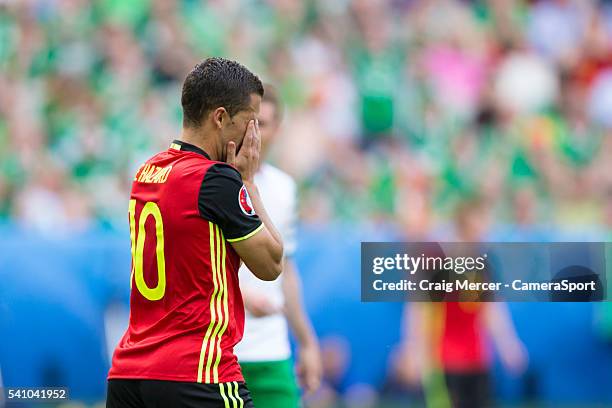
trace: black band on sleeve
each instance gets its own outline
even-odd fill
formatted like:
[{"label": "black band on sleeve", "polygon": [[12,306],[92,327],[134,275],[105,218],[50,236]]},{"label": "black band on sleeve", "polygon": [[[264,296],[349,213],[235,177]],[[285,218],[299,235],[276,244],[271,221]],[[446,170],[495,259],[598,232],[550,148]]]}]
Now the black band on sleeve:
[{"label": "black band on sleeve", "polygon": [[218,163],[210,167],[205,174],[199,193],[198,204],[200,215],[204,218],[218,225],[221,229],[226,239],[230,242],[248,238],[263,225],[253,208],[250,198],[238,171],[228,164]]}]

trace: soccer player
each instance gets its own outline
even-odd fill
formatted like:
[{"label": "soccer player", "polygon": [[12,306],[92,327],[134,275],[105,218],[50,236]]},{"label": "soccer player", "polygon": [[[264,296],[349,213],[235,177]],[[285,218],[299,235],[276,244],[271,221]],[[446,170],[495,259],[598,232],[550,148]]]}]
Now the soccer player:
[{"label": "soccer player", "polygon": [[[495,406],[491,377],[493,361],[491,345],[495,347],[504,366],[512,373],[519,374],[526,368],[527,354],[523,344],[517,335],[506,304],[502,302],[469,302],[447,301],[435,303],[409,303],[405,309],[406,323],[406,334],[398,367],[401,374],[408,384],[422,382],[427,407],[484,408]],[[489,227],[490,208],[483,198],[475,197],[461,202],[456,211],[456,239],[460,242],[482,242]],[[461,295],[475,296],[480,294],[467,291]]]},{"label": "soccer player", "polygon": [[181,139],[173,142],[169,149],[148,159],[135,174],[129,205],[129,219],[132,248],[131,290],[129,327],[115,350],[108,378],[107,407],[137,408],[253,407],[252,400],[244,382],[233,348],[242,337],[244,325],[244,308],[238,282],[238,270],[242,260],[258,279],[275,280],[281,272],[283,249],[282,239],[267,215],[253,178],[259,165],[260,133],[256,119],[263,94],[263,86],[257,77],[240,64],[221,58],[210,58],[199,63],[188,75],[182,88],[183,127]]},{"label": "soccer player", "polygon": [[[301,405],[294,372],[288,335],[288,322],[298,342],[298,372],[302,386],[307,393],[314,391],[319,387],[321,376],[321,366],[318,342],[302,305],[301,286],[296,267],[291,257],[295,249],[296,195],[296,184],[290,176],[269,164],[262,162],[255,176],[255,180],[270,216],[283,238],[285,253],[282,277],[272,282],[265,282],[254,278],[247,265],[240,268],[240,283],[246,310],[245,335],[235,349],[256,407],[275,408],[294,408]],[[282,109],[275,88],[266,85],[259,115],[262,142],[261,157],[265,157],[278,134],[282,115]]]}]

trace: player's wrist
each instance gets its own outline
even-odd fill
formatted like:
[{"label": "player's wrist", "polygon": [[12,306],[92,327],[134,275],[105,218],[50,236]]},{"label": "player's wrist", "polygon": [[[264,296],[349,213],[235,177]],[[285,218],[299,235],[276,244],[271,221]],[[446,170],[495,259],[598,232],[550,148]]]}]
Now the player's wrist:
[{"label": "player's wrist", "polygon": [[237,168],[240,173],[242,179],[245,184],[248,183],[253,183],[255,174],[254,170],[253,172],[251,168],[252,167],[244,165],[246,166],[238,166]]},{"label": "player's wrist", "polygon": [[257,190],[257,187],[252,178],[247,178],[249,179],[243,179],[243,183],[249,192],[249,194],[253,195]]},{"label": "player's wrist", "polygon": [[298,340],[299,344],[302,349],[310,349],[317,348],[319,347],[318,342],[316,336],[315,337],[313,333],[301,333]]}]

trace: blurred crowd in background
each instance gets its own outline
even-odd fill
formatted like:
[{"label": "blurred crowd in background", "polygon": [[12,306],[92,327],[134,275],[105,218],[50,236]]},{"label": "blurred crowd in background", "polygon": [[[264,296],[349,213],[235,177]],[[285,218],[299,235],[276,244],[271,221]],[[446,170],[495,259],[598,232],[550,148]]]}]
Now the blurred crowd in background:
[{"label": "blurred crowd in background", "polygon": [[[15,224],[45,235],[85,231],[94,228],[126,230],[127,203],[134,173],[144,160],[167,147],[181,132],[181,83],[192,67],[208,55],[236,59],[278,89],[285,106],[282,135],[269,160],[295,177],[300,187],[300,206],[305,250],[298,257],[305,272],[306,301],[318,332],[323,335],[326,384],[314,406],[328,407],[326,395],[361,379],[344,375],[357,372],[383,378],[386,360],[351,358],[351,353],[373,356],[373,346],[397,342],[402,311],[389,305],[358,305],[357,246],[350,257],[342,240],[356,226],[363,226],[361,238],[369,241],[379,226],[394,225],[408,240],[561,240],[565,235],[575,240],[609,240],[612,229],[612,1],[578,0],[93,0],[0,0],[0,224]],[[557,384],[570,384],[593,395],[591,371],[600,366],[603,381],[609,374],[609,350],[593,337],[591,308],[542,309],[515,305],[512,313],[529,349],[529,358],[559,377]],[[67,287],[59,277],[40,294],[75,301],[74,310],[83,310],[89,299],[88,291]],[[23,270],[45,283],[51,263],[20,248],[26,262]],[[73,250],[72,257],[54,254],[68,264],[51,271],[58,276],[74,267],[76,254],[83,255],[81,279],[91,279],[89,254]],[[335,336],[349,314],[384,325],[366,335],[355,322],[347,322],[343,336]],[[552,348],[584,352],[582,360],[561,361],[546,354]],[[348,406],[367,406],[374,389],[358,386]],[[122,266],[101,248],[84,240],[94,259]],[[99,276],[124,281],[122,268],[104,266]],[[19,282],[20,275],[7,270],[2,283]],[[106,376],[105,360],[99,359],[99,378]],[[563,332],[577,315],[573,331],[575,337]],[[13,347],[32,345],[15,337]],[[86,334],[76,340],[95,338],[87,326]],[[20,362],[17,374],[32,364]],[[100,281],[85,287],[100,290]],[[99,396],[101,389],[82,394]],[[17,284],[15,293],[27,293]],[[376,385],[393,389],[394,383]],[[552,396],[561,388],[550,386]]]},{"label": "blurred crowd in background", "polygon": [[612,218],[612,2],[587,0],[506,1],[410,0],[179,0],[0,0],[0,219],[55,233],[96,226],[123,227],[133,172],[147,157],[165,148],[181,129],[180,88],[186,73],[205,56],[219,55],[238,60],[279,89],[286,106],[282,139],[270,159],[297,179],[301,189],[301,211],[304,222],[391,222],[400,225],[412,237],[428,237],[445,226],[458,202],[476,199],[486,205],[497,226],[511,226],[511,230],[564,229],[608,230]]}]

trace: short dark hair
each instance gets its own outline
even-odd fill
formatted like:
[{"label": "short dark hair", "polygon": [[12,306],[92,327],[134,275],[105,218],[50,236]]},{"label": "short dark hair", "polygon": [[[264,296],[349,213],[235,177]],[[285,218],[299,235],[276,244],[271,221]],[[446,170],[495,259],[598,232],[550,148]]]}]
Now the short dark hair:
[{"label": "short dark hair", "polygon": [[284,107],[281,101],[277,88],[273,84],[266,83],[264,86],[264,90],[265,92],[261,102],[267,102],[273,105],[275,109],[274,114],[276,120],[280,122],[282,120],[284,112]]},{"label": "short dark hair", "polygon": [[240,63],[219,57],[210,57],[197,64],[187,76],[183,84],[181,100],[183,112],[183,127],[199,127],[205,114],[219,107],[224,107],[231,116],[242,110],[247,109],[250,101],[250,95],[254,93],[263,97],[264,93],[263,85],[259,78]]}]

